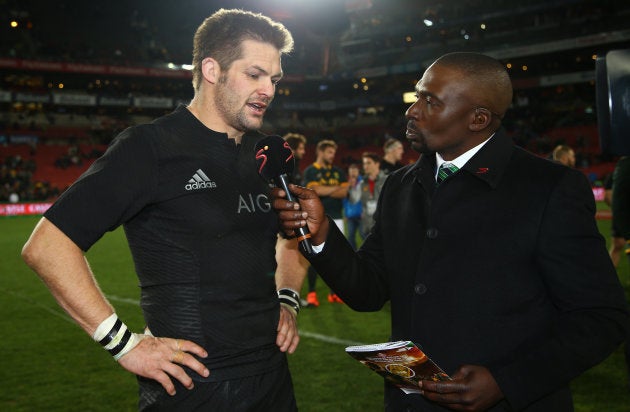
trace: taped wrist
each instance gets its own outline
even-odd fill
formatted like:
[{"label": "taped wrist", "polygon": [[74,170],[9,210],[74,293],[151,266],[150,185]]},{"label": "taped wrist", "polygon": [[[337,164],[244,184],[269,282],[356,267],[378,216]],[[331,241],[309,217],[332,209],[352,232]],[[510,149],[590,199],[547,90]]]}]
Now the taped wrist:
[{"label": "taped wrist", "polygon": [[280,304],[286,307],[293,312],[297,316],[300,310],[301,306],[300,301],[300,297],[298,292],[292,289],[288,288],[280,288],[277,292]]},{"label": "taped wrist", "polygon": [[97,342],[101,344],[113,357],[117,361],[123,356],[133,349],[144,337],[143,335],[132,333],[122,321],[118,317],[115,312],[98,325],[92,337]]}]

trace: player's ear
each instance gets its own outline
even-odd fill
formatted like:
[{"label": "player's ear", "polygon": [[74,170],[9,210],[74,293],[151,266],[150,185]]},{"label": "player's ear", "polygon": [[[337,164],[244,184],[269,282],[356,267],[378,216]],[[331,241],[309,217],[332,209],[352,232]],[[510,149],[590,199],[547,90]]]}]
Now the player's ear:
[{"label": "player's ear", "polygon": [[208,58],[203,59],[201,65],[201,71],[204,79],[210,83],[216,84],[219,78],[220,74],[220,67],[218,62],[214,59],[210,57],[206,57]]}]

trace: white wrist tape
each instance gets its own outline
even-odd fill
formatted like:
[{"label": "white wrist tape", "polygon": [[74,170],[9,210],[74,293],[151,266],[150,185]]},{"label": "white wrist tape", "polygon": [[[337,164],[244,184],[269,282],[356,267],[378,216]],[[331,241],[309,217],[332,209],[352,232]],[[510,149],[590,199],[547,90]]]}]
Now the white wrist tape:
[{"label": "white wrist tape", "polygon": [[101,344],[117,361],[123,356],[133,349],[145,336],[130,332],[127,327],[118,317],[115,312],[99,324],[93,335],[93,339]]},{"label": "white wrist tape", "polygon": [[118,319],[116,313],[114,313],[103,321],[99,325],[92,336],[94,340],[98,342],[102,340],[108,333],[111,330]]},{"label": "white wrist tape", "polygon": [[138,345],[145,337],[148,337],[146,335],[134,333],[131,333],[131,337],[126,345],[121,349],[119,353],[113,356],[116,361],[117,361]]}]

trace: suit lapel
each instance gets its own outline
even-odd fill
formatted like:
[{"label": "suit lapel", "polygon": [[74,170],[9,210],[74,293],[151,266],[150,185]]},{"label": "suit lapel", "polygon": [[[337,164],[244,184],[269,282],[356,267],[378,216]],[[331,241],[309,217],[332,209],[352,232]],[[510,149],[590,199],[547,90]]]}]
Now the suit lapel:
[{"label": "suit lapel", "polygon": [[462,169],[474,176],[484,181],[493,188],[496,188],[508,164],[514,150],[514,145],[510,137],[509,138],[501,128],[492,137],[464,166]]}]

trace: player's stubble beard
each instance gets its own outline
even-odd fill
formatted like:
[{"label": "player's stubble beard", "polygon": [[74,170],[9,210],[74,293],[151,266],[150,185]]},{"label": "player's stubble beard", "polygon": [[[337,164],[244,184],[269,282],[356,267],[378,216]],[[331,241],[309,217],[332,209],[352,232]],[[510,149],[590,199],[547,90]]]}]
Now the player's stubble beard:
[{"label": "player's stubble beard", "polygon": [[[263,124],[263,116],[258,117],[254,117],[247,114],[248,107],[240,102],[241,96],[233,91],[237,89],[230,86],[229,81],[226,74],[222,74],[218,79],[215,97],[215,104],[222,117],[225,119],[226,123],[235,129],[243,132],[259,130]],[[270,100],[265,103],[269,104]]]}]

